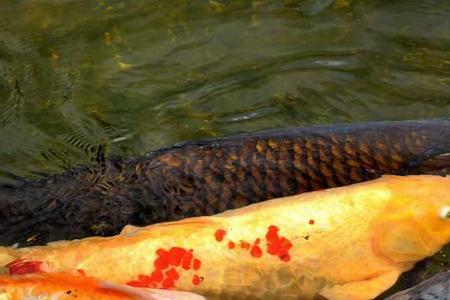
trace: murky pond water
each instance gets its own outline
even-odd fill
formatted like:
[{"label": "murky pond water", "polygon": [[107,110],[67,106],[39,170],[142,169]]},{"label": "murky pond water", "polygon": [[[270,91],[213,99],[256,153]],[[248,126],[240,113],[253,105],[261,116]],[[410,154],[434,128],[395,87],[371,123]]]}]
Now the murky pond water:
[{"label": "murky pond water", "polygon": [[39,172],[54,172],[73,165],[88,162],[96,153],[99,145],[106,146],[107,155],[135,155],[165,145],[180,141],[256,130],[305,124],[387,119],[393,120],[450,116],[450,1],[353,1],[349,0],[251,1],[10,1],[0,3],[0,142],[0,165],[1,181],[8,180],[11,174],[23,176],[38,176]]},{"label": "murky pond water", "polygon": [[146,1],[85,1],[55,0],[27,1],[3,0],[0,7],[0,182],[10,181],[15,176],[36,177],[93,160],[101,152],[109,156],[131,156],[180,141],[227,135],[239,132],[298,125],[375,120],[396,120],[450,116],[450,2],[425,0],[395,1],[310,0],[294,1]]}]

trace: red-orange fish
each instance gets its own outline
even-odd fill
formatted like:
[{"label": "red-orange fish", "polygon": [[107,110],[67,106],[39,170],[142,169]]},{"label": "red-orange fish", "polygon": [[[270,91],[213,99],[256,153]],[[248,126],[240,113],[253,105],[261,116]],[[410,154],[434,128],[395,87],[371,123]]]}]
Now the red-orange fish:
[{"label": "red-orange fish", "polygon": [[0,299],[21,300],[29,300],[33,299],[40,300],[61,300],[72,299],[83,300],[87,299],[98,300],[201,300],[205,298],[191,293],[175,291],[136,288],[124,285],[115,284],[84,276],[83,274],[76,274],[65,272],[59,273],[37,273],[25,275],[5,276],[0,276]]}]

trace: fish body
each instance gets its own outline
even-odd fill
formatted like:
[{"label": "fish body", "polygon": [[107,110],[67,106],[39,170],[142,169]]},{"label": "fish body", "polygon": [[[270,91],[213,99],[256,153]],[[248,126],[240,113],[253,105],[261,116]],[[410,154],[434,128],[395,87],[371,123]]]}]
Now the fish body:
[{"label": "fish body", "polygon": [[117,234],[126,224],[143,225],[217,213],[274,198],[370,180],[385,174],[427,174],[447,172],[450,168],[450,119],[392,122],[376,122],[291,128],[240,135],[219,139],[181,144],[158,150],[137,158],[107,160],[94,167],[80,167],[37,181],[24,181],[15,185],[0,187],[0,244],[21,246],[43,244],[49,241],[78,238],[95,235],[107,236]]},{"label": "fish body", "polygon": [[403,291],[397,293],[385,299],[386,300],[446,300],[450,299],[450,270],[436,275],[429,279],[413,287]]},{"label": "fish body", "polygon": [[198,293],[210,299],[312,299],[318,295],[334,300],[354,300],[372,299],[395,283],[401,273],[412,268],[416,262],[435,253],[450,240],[450,178],[435,176],[388,176],[374,181],[267,201],[213,216],[193,218],[140,228],[127,226],[120,235],[108,238],[91,238],[66,242],[57,242],[41,247],[0,249],[0,265],[5,265],[4,272],[14,275],[30,272],[73,272],[80,270],[90,276],[120,284],[144,288],[176,289]]},{"label": "fish body", "polygon": [[141,289],[120,285],[98,280],[94,278],[87,277],[81,274],[74,274],[68,272],[64,273],[39,273],[26,275],[12,276],[0,276],[0,299],[5,300],[29,300],[33,299],[44,300],[114,300],[204,300],[204,297],[184,292],[159,290]]}]

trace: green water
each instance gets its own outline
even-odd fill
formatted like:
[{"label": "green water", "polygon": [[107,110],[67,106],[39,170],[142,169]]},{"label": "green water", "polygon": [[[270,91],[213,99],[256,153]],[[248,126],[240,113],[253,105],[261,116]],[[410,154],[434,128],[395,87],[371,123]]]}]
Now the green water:
[{"label": "green water", "polygon": [[350,0],[254,1],[77,1],[62,0],[32,1],[2,0],[0,6],[0,182],[10,180],[11,174],[36,178],[40,172],[55,172],[71,166],[92,160],[101,144],[107,155],[135,155],[179,141],[228,135],[239,132],[308,124],[380,120],[394,120],[450,116],[450,1],[354,1]]},{"label": "green water", "polygon": [[[373,120],[396,120],[450,116],[450,1],[413,0],[409,1],[344,0],[262,1],[134,1],[50,0],[32,1],[2,0],[0,4],[0,183],[9,181],[15,176],[35,177],[92,161],[99,151],[108,155],[133,156],[163,146],[186,140],[215,137],[241,132],[300,125]],[[448,267],[447,255],[438,255],[432,262],[432,270]]]}]

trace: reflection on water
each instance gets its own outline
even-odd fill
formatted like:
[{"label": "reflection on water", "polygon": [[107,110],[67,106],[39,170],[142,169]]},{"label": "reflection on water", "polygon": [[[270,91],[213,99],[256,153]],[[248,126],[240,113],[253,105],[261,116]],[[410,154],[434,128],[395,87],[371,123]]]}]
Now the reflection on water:
[{"label": "reflection on water", "polygon": [[0,7],[0,182],[10,181],[16,176],[36,177],[81,163],[88,163],[100,155],[135,155],[175,142],[271,128],[310,124],[378,120],[394,120],[450,116],[450,2],[426,0],[398,1],[315,0],[245,1],[130,1],[106,0],[98,1],[46,0],[24,1],[4,0]]}]

